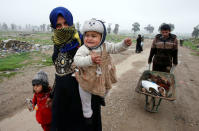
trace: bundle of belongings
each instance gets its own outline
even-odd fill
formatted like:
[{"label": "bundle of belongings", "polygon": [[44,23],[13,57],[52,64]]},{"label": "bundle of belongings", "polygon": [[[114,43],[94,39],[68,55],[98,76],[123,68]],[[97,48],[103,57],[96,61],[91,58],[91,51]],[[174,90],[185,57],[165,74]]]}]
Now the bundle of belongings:
[{"label": "bundle of belongings", "polygon": [[153,95],[156,95],[165,97],[170,88],[171,83],[170,85],[170,83],[165,77],[157,75],[158,76],[151,74],[150,74],[147,80],[143,80],[141,81],[142,89],[143,92],[147,92]]}]

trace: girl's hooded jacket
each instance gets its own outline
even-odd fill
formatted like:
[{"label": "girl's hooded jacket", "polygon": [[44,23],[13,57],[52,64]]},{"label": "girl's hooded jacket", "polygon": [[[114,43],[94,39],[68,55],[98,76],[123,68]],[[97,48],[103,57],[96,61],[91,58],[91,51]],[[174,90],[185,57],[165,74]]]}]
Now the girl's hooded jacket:
[{"label": "girl's hooded jacket", "polygon": [[34,108],[37,104],[36,115],[36,121],[37,119],[38,123],[43,124],[50,124],[52,120],[52,114],[51,109],[52,108],[48,107],[47,108],[46,101],[49,96],[49,93],[35,93],[32,102],[33,100],[33,106]]}]

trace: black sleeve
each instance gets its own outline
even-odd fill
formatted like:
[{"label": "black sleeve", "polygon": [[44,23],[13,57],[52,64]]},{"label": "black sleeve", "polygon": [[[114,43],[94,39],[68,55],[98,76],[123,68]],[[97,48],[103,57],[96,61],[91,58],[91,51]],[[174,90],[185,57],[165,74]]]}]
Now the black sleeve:
[{"label": "black sleeve", "polygon": [[177,49],[173,51],[173,64],[177,65],[178,63],[178,58],[177,53],[178,55],[178,50]]},{"label": "black sleeve", "polygon": [[153,56],[156,54],[157,50],[155,43],[156,43],[156,38],[155,38],[152,43],[150,53],[148,60],[148,63],[151,63],[152,61]]},{"label": "black sleeve", "polygon": [[148,60],[148,63],[151,63],[152,61],[152,59],[154,55],[156,52],[156,48],[151,48],[150,53]]},{"label": "black sleeve", "polygon": [[55,90],[55,85],[56,83],[55,80],[51,91],[49,96],[52,100],[53,99]]},{"label": "black sleeve", "polygon": [[173,56],[173,64],[177,65],[178,63],[178,41],[175,37],[174,45]]},{"label": "black sleeve", "polygon": [[59,47],[55,45],[54,46],[54,50],[52,56],[52,60],[54,64],[55,62],[55,61],[58,56],[59,51]]}]

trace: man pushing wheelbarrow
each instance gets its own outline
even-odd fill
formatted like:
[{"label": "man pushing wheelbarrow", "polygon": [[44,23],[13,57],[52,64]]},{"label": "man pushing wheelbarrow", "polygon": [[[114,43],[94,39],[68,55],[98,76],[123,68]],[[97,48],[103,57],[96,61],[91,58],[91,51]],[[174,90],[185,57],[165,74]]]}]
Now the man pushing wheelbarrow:
[{"label": "man pushing wheelbarrow", "polygon": [[[156,35],[156,36],[153,41],[151,48],[150,54],[148,59],[149,69],[149,70],[144,72],[141,77],[136,88],[137,93],[145,94],[146,96],[145,110],[151,112],[157,112],[162,99],[171,100],[175,100],[175,78],[173,74],[175,68],[178,63],[178,42],[176,36],[176,35],[170,33],[171,29],[170,25],[166,24],[164,24],[160,26],[160,32],[161,34]],[[152,71],[150,71],[150,69],[152,61],[153,61]]]}]

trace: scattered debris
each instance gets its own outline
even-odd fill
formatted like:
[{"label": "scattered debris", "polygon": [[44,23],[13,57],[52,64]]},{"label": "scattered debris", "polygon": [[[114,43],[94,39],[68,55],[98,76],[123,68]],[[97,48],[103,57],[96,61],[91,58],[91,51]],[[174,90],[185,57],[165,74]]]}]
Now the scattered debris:
[{"label": "scattered debris", "polygon": [[14,39],[10,39],[2,41],[0,43],[0,58],[6,57],[9,54],[25,52],[36,51],[41,51],[39,50],[44,51],[49,50],[53,48],[53,45],[43,45],[43,46],[39,44],[31,44],[27,42],[23,41],[13,40]]}]

